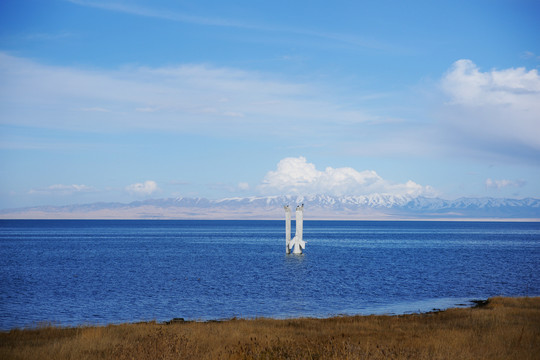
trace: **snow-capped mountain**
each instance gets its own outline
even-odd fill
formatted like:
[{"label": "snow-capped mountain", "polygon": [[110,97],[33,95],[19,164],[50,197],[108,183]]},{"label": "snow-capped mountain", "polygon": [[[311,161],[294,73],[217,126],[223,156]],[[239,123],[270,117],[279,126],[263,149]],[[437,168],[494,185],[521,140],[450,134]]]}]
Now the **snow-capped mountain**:
[{"label": "snow-capped mountain", "polygon": [[344,196],[340,197],[325,195],[246,197],[227,198],[214,200],[203,198],[180,198],[152,199],[125,204],[119,203],[98,203],[62,206],[44,206],[4,210],[0,212],[0,218],[76,218],[87,219],[96,218],[139,219],[143,218],[150,219],[281,219],[283,215],[283,205],[305,204],[305,216],[307,220],[312,219],[450,219],[540,219],[540,199],[460,198],[455,200],[382,194],[373,194],[365,196]]}]

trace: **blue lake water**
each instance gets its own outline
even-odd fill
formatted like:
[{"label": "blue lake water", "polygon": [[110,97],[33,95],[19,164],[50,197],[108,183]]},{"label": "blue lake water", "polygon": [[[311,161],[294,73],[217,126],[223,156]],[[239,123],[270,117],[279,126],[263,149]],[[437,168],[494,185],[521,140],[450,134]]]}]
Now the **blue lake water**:
[{"label": "blue lake water", "polygon": [[458,222],[304,221],[304,238],[308,243],[303,255],[285,255],[285,221],[154,221],[2,220],[0,224],[0,329],[33,326],[43,321],[63,325],[101,324],[150,320],[164,321],[177,317],[195,320],[221,319],[235,317],[325,317],[341,314],[369,314],[418,312],[467,304],[473,299],[485,299],[492,296],[540,296],[540,223]]}]

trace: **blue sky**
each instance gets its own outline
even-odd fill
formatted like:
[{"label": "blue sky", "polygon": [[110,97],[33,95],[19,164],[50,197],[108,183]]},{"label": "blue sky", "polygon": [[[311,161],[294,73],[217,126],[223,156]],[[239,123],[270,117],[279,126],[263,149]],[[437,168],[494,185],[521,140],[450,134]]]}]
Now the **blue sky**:
[{"label": "blue sky", "polygon": [[49,204],[53,205],[102,201],[123,201],[180,196],[218,198],[244,196],[320,193],[336,195],[364,195],[382,193],[409,196],[435,196],[451,199],[463,196],[540,197],[540,33],[538,1],[271,1],[168,1],[4,0],[0,4],[0,208]]}]

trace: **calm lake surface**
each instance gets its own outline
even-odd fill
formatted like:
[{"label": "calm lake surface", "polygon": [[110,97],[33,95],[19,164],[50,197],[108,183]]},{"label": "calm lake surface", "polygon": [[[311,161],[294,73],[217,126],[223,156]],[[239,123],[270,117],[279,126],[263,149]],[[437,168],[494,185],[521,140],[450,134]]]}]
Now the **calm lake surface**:
[{"label": "calm lake surface", "polygon": [[497,296],[540,296],[540,223],[458,222],[304,221],[304,239],[308,242],[304,255],[285,255],[285,221],[155,221],[1,220],[0,228],[0,329],[33,326],[43,321],[63,325],[102,324],[151,320],[165,321],[177,317],[195,320],[221,319],[235,317],[326,317],[339,314],[367,314],[420,312],[440,308],[469,305],[471,300]]}]

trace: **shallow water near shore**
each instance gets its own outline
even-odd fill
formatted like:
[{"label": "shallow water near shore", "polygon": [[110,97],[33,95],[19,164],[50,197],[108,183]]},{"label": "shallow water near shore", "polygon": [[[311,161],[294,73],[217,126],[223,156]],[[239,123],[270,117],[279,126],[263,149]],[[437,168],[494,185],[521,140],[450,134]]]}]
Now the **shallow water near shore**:
[{"label": "shallow water near shore", "polygon": [[470,300],[499,296],[540,296],[540,223],[458,222],[304,221],[304,240],[308,241],[304,255],[285,255],[285,225],[283,221],[156,221],[2,220],[0,224],[0,329],[31,326],[43,321],[63,325],[100,324],[154,320],[163,321],[179,317],[189,320],[224,319],[234,317],[322,317],[358,314],[399,314],[470,305]]}]

